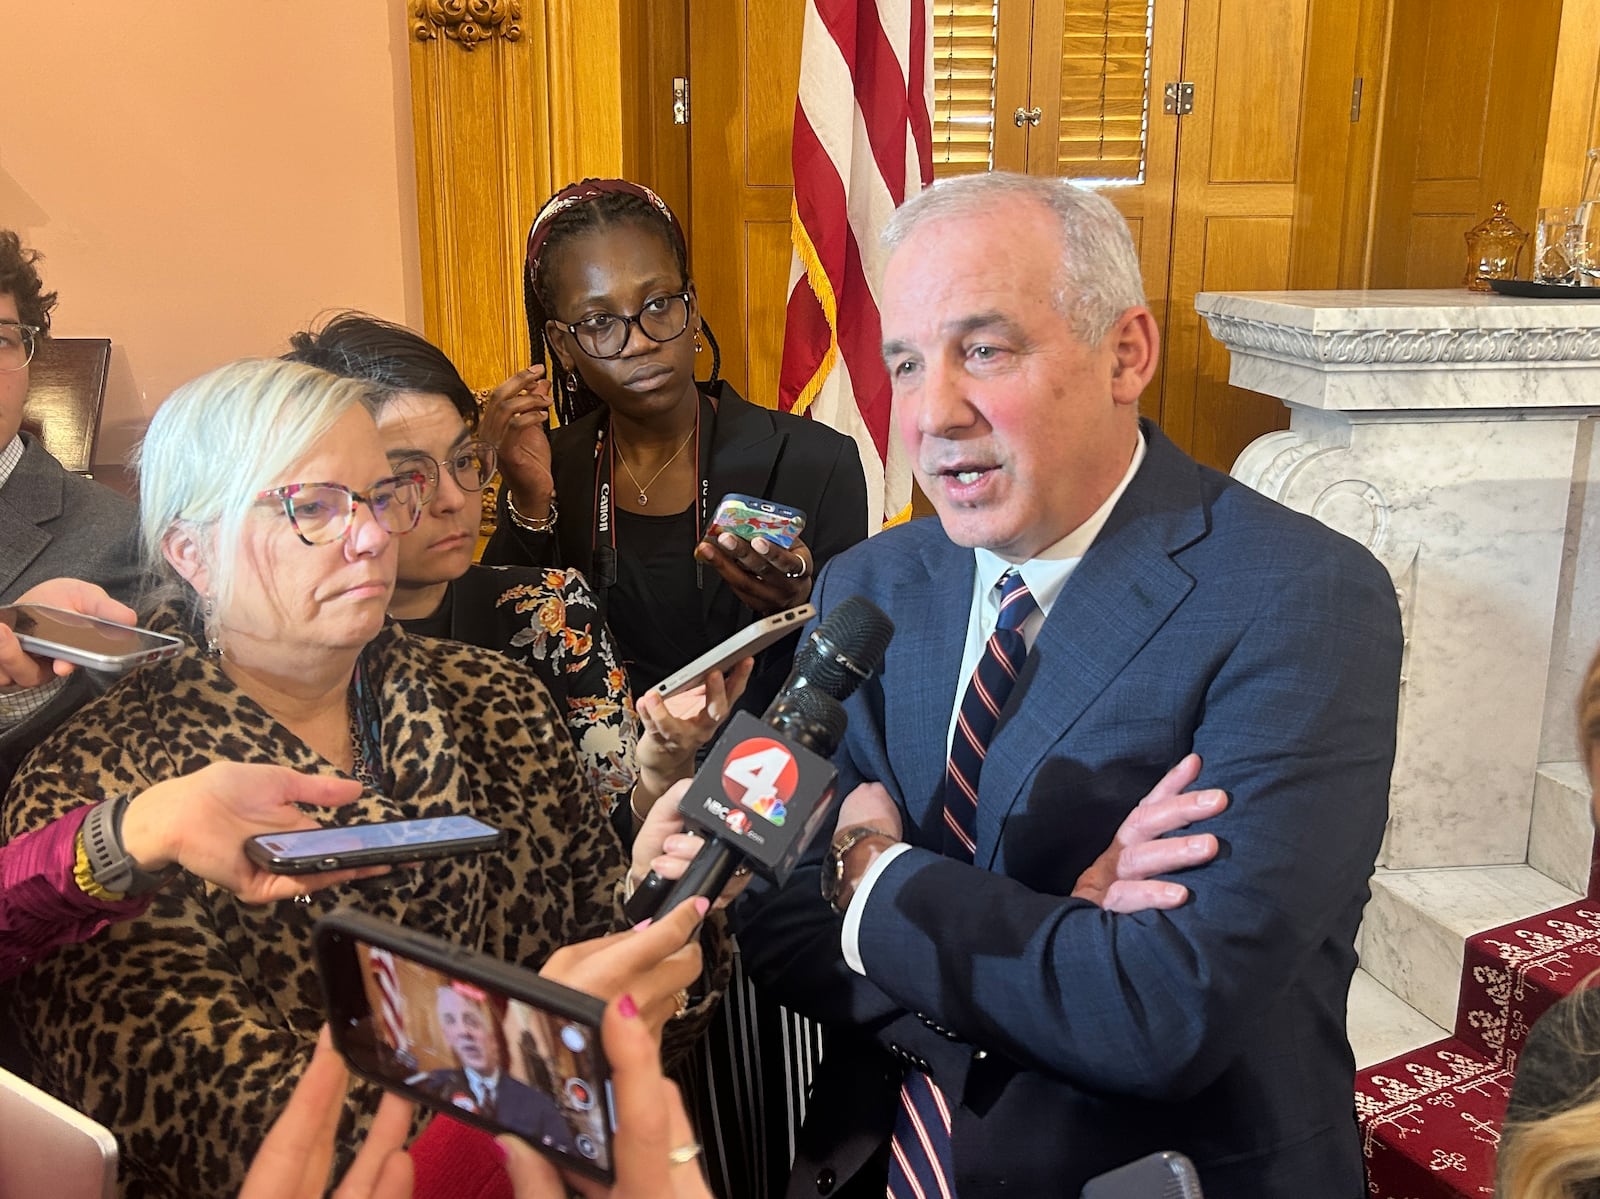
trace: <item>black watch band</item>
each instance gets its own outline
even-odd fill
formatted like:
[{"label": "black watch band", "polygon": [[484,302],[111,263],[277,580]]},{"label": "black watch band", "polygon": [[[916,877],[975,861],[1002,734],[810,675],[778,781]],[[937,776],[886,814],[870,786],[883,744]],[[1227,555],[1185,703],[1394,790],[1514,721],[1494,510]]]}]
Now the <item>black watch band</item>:
[{"label": "black watch band", "polygon": [[176,874],[179,868],[176,862],[157,873],[144,870],[128,853],[122,841],[121,830],[122,814],[132,797],[126,795],[114,800],[103,801],[91,810],[82,827],[82,837],[86,855],[96,884],[106,891],[131,896],[142,895],[156,890]]}]

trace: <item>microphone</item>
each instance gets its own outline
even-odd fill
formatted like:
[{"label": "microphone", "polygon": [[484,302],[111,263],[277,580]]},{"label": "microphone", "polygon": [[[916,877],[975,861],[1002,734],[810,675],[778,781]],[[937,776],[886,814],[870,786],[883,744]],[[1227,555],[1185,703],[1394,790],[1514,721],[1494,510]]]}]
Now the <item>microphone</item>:
[{"label": "microphone", "polygon": [[840,703],[878,668],[893,632],[893,623],[880,609],[861,597],[851,597],[837,605],[801,645],[788,680],[760,720],[747,712],[736,713],[696,774],[678,808],[687,825],[707,842],[663,899],[668,883],[653,871],[623,907],[633,923],[699,895],[715,898],[742,860],[775,883],[785,882],[831,807],[837,775],[830,761],[848,721]]}]

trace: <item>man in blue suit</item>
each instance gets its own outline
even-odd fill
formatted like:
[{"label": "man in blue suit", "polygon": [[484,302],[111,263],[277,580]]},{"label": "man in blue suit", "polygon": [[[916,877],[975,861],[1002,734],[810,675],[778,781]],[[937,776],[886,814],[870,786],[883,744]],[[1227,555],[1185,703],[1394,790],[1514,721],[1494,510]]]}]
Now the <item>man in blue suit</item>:
[{"label": "man in blue suit", "polygon": [[407,1084],[429,1092],[451,1104],[490,1119],[536,1143],[573,1152],[574,1142],[571,1130],[550,1095],[540,1092],[505,1072],[506,1054],[499,1020],[487,1004],[448,985],[437,988],[436,1007],[440,1028],[460,1065],[455,1069],[439,1069],[415,1074],[406,1079]]},{"label": "man in blue suit", "polygon": [[[1344,1018],[1357,928],[1384,825],[1395,737],[1401,630],[1393,584],[1363,547],[1189,459],[1136,411],[1158,361],[1158,338],[1127,227],[1108,201],[1059,180],[992,174],[942,182],[901,208],[888,230],[881,313],[899,434],[938,517],[891,530],[837,557],[816,581],[819,610],[858,593],[883,606],[898,627],[881,672],[849,701],[850,725],[836,760],[845,801],[828,855],[777,891],[756,889],[739,904],[740,944],[756,979],[830,1029],[789,1194],[885,1195],[950,1196],[1076,1196],[1086,1179],[1159,1149],[1181,1150],[1197,1163],[1208,1199],[1354,1199],[1365,1192]],[[1072,893],[1142,794],[1191,750],[1203,760],[1202,783],[1229,792],[1228,810],[1205,823],[1221,852],[1183,875],[1193,898],[1173,909],[1116,914]]]}]

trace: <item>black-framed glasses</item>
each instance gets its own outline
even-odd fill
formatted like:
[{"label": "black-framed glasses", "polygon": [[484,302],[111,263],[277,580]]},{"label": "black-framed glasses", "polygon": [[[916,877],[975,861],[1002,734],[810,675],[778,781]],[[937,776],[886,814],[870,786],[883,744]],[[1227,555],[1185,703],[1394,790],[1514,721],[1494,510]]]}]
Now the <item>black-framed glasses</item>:
[{"label": "black-framed glasses", "polygon": [[300,540],[308,546],[343,541],[352,526],[357,502],[367,504],[379,526],[391,533],[402,534],[411,531],[418,524],[424,504],[422,497],[427,478],[419,471],[408,471],[377,481],[364,494],[338,483],[324,482],[291,484],[259,492],[257,501],[278,501]]},{"label": "black-framed glasses", "polygon": [[21,369],[30,363],[35,351],[41,328],[7,320],[0,320],[0,371],[12,371]]},{"label": "black-framed glasses", "polygon": [[441,468],[447,471],[463,491],[470,493],[481,491],[494,476],[497,465],[497,451],[494,445],[481,441],[472,441],[463,445],[442,462],[425,453],[408,454],[391,462],[401,472],[416,472],[426,477],[421,499],[424,505],[431,502],[437,490]]},{"label": "black-framed glasses", "polygon": [[619,357],[627,346],[632,326],[637,325],[645,336],[658,343],[671,341],[682,335],[688,326],[691,293],[686,289],[680,292],[648,300],[640,311],[632,316],[602,312],[586,317],[575,323],[563,325],[584,352],[593,358],[604,360]]}]

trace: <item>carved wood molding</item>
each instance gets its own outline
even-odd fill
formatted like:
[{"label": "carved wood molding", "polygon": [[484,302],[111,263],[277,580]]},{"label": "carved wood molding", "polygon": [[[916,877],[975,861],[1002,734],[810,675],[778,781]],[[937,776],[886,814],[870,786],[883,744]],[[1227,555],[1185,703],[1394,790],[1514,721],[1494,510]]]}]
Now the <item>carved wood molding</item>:
[{"label": "carved wood molding", "polygon": [[415,0],[412,10],[412,32],[417,41],[435,40],[440,32],[469,51],[475,49],[478,43],[498,36],[509,42],[516,42],[522,37],[522,6],[519,0]]}]

